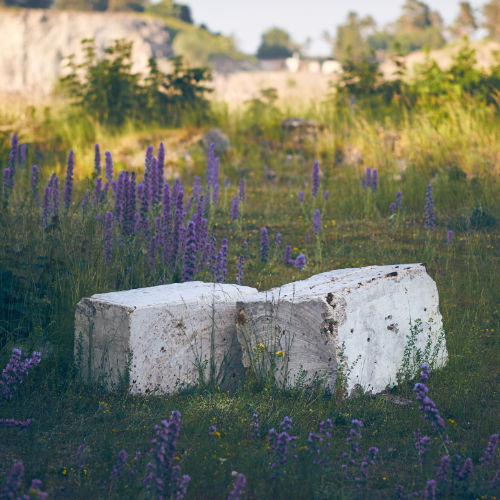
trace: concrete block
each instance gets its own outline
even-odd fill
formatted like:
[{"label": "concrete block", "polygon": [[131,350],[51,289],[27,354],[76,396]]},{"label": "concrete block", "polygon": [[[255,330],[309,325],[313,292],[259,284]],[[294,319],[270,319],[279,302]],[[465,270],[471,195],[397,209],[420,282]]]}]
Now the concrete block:
[{"label": "concrete block", "polygon": [[243,363],[245,367],[263,373],[274,370],[277,383],[286,387],[312,382],[316,376],[322,379],[330,390],[335,390],[339,366],[347,379],[347,390],[351,392],[358,385],[366,391],[376,393],[396,384],[397,371],[401,366],[412,324],[416,335],[414,348],[424,352],[427,345],[427,354],[435,359],[435,366],[443,366],[447,359],[437,288],[421,263],[336,270],[316,275],[310,278],[244,298],[237,303],[237,324],[238,338],[243,350]]},{"label": "concrete block", "polygon": [[125,383],[132,394],[159,393],[172,393],[198,383],[201,368],[206,380],[212,375],[221,385],[229,387],[240,379],[244,370],[241,361],[241,349],[236,337],[235,321],[236,301],[255,293],[255,289],[243,286],[197,282],[182,283],[94,295],[81,300],[76,307],[75,326],[75,356],[84,380],[91,382],[102,382],[109,390]]}]

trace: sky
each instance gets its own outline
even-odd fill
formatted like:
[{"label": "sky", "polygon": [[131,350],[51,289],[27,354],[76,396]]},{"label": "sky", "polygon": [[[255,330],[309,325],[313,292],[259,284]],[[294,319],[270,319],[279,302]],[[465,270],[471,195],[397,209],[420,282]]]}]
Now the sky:
[{"label": "sky", "polygon": [[[195,24],[205,23],[211,31],[234,36],[240,49],[244,52],[254,54],[260,42],[261,35],[266,29],[275,26],[285,29],[297,43],[302,44],[308,37],[312,39],[308,55],[330,55],[330,48],[322,38],[322,34],[327,31],[331,34],[335,33],[337,24],[342,24],[346,18],[348,11],[353,10],[362,16],[369,14],[373,16],[378,25],[382,25],[392,21],[399,17],[404,0],[230,0],[181,0],[190,7]],[[427,0],[426,3],[434,10],[438,10],[447,24],[451,23],[457,14],[459,0]],[[489,0],[469,0],[472,6],[478,9]]]}]

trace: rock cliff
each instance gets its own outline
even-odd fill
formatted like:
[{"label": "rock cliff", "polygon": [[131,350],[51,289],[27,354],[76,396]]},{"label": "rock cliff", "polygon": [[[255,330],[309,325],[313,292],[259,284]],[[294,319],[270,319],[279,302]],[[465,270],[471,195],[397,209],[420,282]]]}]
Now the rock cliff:
[{"label": "rock cliff", "polygon": [[46,94],[51,91],[59,76],[64,73],[67,66],[66,56],[76,54],[76,61],[82,61],[81,39],[94,38],[100,53],[116,39],[125,39],[133,42],[133,71],[146,72],[148,59],[152,56],[161,61],[173,55],[169,34],[160,21],[134,14],[116,13],[100,13],[22,9],[0,9],[0,91],[28,94]]}]

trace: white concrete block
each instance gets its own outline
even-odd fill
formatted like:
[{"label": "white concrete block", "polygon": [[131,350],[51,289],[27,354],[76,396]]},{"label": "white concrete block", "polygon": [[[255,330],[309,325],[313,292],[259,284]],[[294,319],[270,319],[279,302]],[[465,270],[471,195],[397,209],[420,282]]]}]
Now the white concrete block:
[{"label": "white concrete block", "polygon": [[125,382],[132,394],[156,393],[171,393],[198,383],[200,367],[204,365],[204,376],[206,381],[212,372],[222,386],[230,386],[240,379],[244,370],[241,361],[241,349],[237,340],[235,327],[236,301],[255,293],[255,289],[243,286],[197,282],[182,283],[94,295],[79,302],[76,309],[75,324],[75,356],[84,380],[95,382],[102,381],[110,390]]},{"label": "white concrete block", "polygon": [[238,314],[237,321],[238,338],[242,346],[244,366],[262,373],[274,368],[277,383],[290,387],[300,382],[311,383],[315,377],[324,378],[329,389],[334,390],[339,365],[345,360],[345,367],[351,368],[347,383],[349,393],[358,385],[367,391],[377,393],[396,383],[396,374],[401,365],[410,330],[410,324],[416,325],[419,319],[422,323],[421,333],[416,338],[415,347],[423,351],[428,341],[428,349],[435,354],[436,366],[444,366],[447,357],[436,285],[422,264],[405,264],[336,270],[316,275],[311,278],[247,297],[237,303]]}]

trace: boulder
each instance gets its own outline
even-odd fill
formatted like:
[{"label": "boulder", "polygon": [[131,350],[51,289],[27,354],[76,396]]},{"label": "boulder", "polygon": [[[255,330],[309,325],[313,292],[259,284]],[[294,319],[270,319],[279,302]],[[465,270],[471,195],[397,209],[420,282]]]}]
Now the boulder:
[{"label": "boulder", "polygon": [[272,370],[279,386],[291,387],[320,380],[333,392],[340,386],[350,392],[358,386],[368,392],[378,393],[396,384],[398,371],[402,366],[409,337],[413,333],[413,349],[418,349],[437,367],[445,365],[447,357],[436,285],[427,273],[424,264],[405,264],[336,270],[316,275],[310,278],[244,298],[237,303],[237,333],[243,352],[243,365],[264,377]]},{"label": "boulder", "polygon": [[227,135],[219,128],[213,128],[208,130],[204,136],[201,141],[204,150],[208,151],[211,143],[214,143],[215,147],[215,154],[220,155],[225,153],[232,147],[230,141]]},{"label": "boulder", "polygon": [[81,300],[76,307],[75,328],[75,357],[83,379],[88,382],[101,383],[110,390],[124,385],[132,394],[159,393],[173,393],[198,383],[202,373],[205,380],[213,380],[225,387],[233,386],[244,372],[241,359],[241,349],[237,341],[235,327],[236,301],[256,292],[253,288],[234,285],[197,282],[182,283],[94,295]]}]

